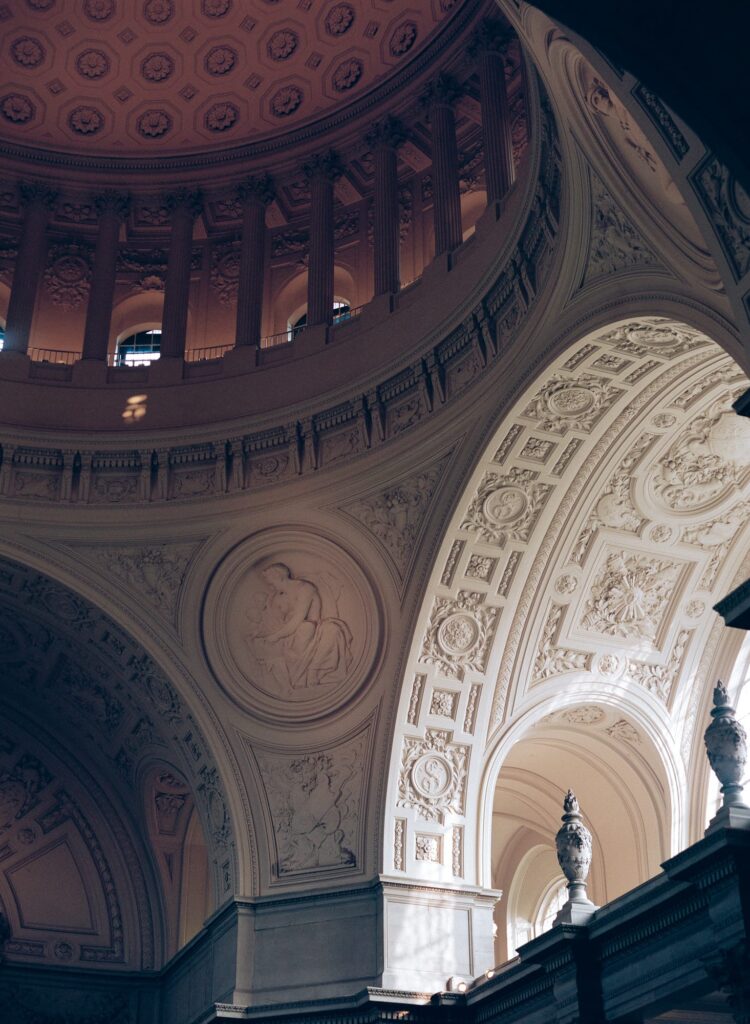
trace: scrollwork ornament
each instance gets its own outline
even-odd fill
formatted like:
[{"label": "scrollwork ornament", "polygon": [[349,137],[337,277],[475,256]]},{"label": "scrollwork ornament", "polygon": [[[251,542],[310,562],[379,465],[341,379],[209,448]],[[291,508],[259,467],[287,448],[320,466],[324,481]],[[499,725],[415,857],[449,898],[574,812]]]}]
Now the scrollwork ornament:
[{"label": "scrollwork ornament", "polygon": [[70,311],[81,307],[87,298],[90,290],[91,272],[90,251],[86,247],[76,244],[55,246],[51,252],[51,261],[44,274],[44,283],[53,304],[66,311]]},{"label": "scrollwork ornament", "polygon": [[469,748],[465,745],[452,743],[452,732],[438,729],[428,729],[424,739],[407,738],[404,742],[399,784],[398,806],[415,809],[418,815],[425,820],[443,823],[447,813],[463,814]]},{"label": "scrollwork ornament", "polygon": [[719,681],[713,691],[714,708],[710,711],[712,720],[704,734],[704,741],[710,766],[719,780],[723,797],[722,807],[720,813],[734,807],[745,807],[742,797],[743,787],[741,781],[743,777],[747,760],[747,734],[743,726],[736,718],[735,710],[729,701],[728,691],[723,682]]}]

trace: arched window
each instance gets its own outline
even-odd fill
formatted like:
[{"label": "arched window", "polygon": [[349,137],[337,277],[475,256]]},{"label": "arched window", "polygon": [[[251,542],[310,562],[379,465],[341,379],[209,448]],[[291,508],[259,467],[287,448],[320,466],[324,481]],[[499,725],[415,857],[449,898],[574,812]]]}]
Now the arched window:
[{"label": "arched window", "polygon": [[551,928],[557,914],[567,901],[568,897],[567,883],[565,878],[559,878],[550,884],[540,901],[534,919],[533,936],[537,937]]},{"label": "arched window", "polygon": [[144,329],[128,334],[117,342],[115,357],[115,366],[130,366],[147,365],[160,357],[161,327],[153,327]]},{"label": "arched window", "polygon": [[[297,310],[290,318],[287,325],[287,333],[289,341],[293,340],[296,335],[307,325],[307,306],[305,305],[301,310]],[[348,299],[341,297],[334,297],[332,313],[333,311],[332,321],[334,324],[339,323],[350,318],[351,314],[351,304]]]}]

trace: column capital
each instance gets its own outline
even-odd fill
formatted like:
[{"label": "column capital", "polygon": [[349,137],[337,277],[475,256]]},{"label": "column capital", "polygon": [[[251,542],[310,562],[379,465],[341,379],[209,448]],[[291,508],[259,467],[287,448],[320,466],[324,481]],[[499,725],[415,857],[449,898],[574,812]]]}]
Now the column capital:
[{"label": "column capital", "polygon": [[57,190],[53,189],[42,183],[33,182],[29,183],[25,182],[20,182],[18,186],[21,204],[25,206],[39,205],[50,211],[52,210],[59,194]]},{"label": "column capital", "polygon": [[343,174],[343,168],[338,155],[334,150],[330,150],[325,153],[315,155],[303,165],[303,172],[308,181],[315,179],[321,179],[332,183]]},{"label": "column capital", "polygon": [[178,210],[185,210],[191,214],[193,218],[197,217],[201,212],[203,207],[203,198],[201,190],[191,190],[184,188],[179,188],[174,191],[165,195],[164,202],[168,211],[172,213]]},{"label": "column capital", "polygon": [[421,103],[426,110],[439,106],[446,106],[451,107],[463,93],[463,89],[454,76],[444,71],[428,84],[421,97]]},{"label": "column capital", "polygon": [[365,137],[366,144],[373,150],[380,148],[397,149],[406,139],[407,133],[403,122],[389,114],[384,120],[375,123]]},{"label": "column capital", "polygon": [[99,216],[108,211],[114,212],[120,220],[124,220],[127,216],[129,212],[131,203],[131,197],[127,194],[108,189],[100,193],[96,194],[93,198],[95,208]]},{"label": "column capital", "polygon": [[249,177],[237,185],[237,198],[242,205],[255,200],[265,206],[269,205],[275,198],[275,189],[273,179],[267,174]]},{"label": "column capital", "polygon": [[470,59],[475,59],[485,54],[496,54],[504,56],[512,36],[511,30],[499,20],[485,17],[479,24],[471,35],[467,48],[467,53]]}]

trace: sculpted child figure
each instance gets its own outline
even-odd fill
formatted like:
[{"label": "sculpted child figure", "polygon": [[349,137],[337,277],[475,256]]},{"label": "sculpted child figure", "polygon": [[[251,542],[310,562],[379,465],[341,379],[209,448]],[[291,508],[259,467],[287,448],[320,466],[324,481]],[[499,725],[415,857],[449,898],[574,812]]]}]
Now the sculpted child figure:
[{"label": "sculpted child figure", "polygon": [[271,589],[256,618],[250,611],[249,616],[253,628],[246,638],[253,655],[283,689],[299,689],[343,682],[352,660],[352,634],[347,624],[341,618],[324,616],[322,599],[318,587],[311,581],[294,577],[286,563],[273,563],[262,570],[262,577]]}]

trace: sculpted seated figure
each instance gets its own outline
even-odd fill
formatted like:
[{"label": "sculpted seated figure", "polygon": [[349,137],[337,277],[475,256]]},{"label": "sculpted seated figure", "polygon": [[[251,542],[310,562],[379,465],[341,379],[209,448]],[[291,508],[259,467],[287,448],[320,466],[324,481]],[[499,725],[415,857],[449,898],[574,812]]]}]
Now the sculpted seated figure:
[{"label": "sculpted seated figure", "polygon": [[249,612],[252,629],[247,638],[252,654],[259,663],[283,689],[294,690],[344,682],[352,659],[352,635],[348,625],[341,618],[324,616],[322,599],[318,587],[308,580],[295,578],[286,564],[274,563],[262,570],[262,575],[271,590],[258,613]]}]

